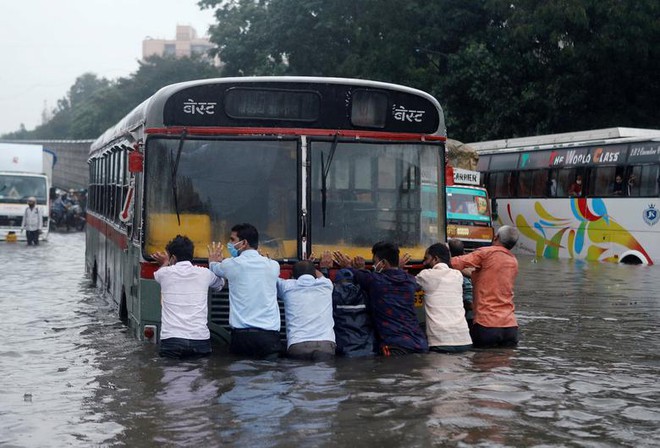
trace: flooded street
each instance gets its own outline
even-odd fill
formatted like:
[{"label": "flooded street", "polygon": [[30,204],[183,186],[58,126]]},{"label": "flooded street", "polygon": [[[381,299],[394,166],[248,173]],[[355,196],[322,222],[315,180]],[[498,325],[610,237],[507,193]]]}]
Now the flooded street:
[{"label": "flooded street", "polygon": [[387,359],[357,359],[315,364],[288,360],[273,362],[242,360],[215,352],[211,358],[192,362],[177,362],[158,358],[156,347],[131,338],[118,319],[114,307],[91,286],[84,273],[84,233],[51,234],[50,241],[37,247],[0,242],[0,447],[175,446],[423,446],[545,446],[626,447],[659,446],[660,431],[660,266],[646,267],[519,258],[520,270],[516,291],[517,316],[521,327],[521,344],[517,350],[481,350],[458,355],[429,354]]}]

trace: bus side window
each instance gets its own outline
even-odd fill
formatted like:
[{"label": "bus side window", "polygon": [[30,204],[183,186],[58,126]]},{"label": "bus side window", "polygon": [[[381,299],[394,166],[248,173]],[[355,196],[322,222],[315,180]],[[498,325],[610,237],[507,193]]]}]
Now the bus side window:
[{"label": "bus side window", "polygon": [[556,170],[545,170],[545,197],[557,197],[558,193],[557,175]]},{"label": "bus side window", "polygon": [[575,169],[566,169],[558,171],[557,180],[557,197],[567,197],[570,186],[574,182],[575,178]]},{"label": "bus side window", "polygon": [[613,196],[613,185],[617,174],[615,166],[600,166],[593,169],[590,177],[589,188],[588,190],[590,195],[602,197],[603,196]]},{"label": "bus side window", "polygon": [[532,178],[531,183],[532,181],[531,196],[534,197],[545,197],[545,182],[547,178],[547,173],[543,170],[534,170],[532,173]]},{"label": "bus side window", "polygon": [[488,190],[492,193],[493,197],[500,198],[504,198],[515,197],[515,177],[513,172],[497,172],[489,174],[489,181]]},{"label": "bus side window", "polygon": [[[623,179],[630,196],[653,197],[660,195],[660,165],[636,165],[631,167],[630,174]],[[629,184],[632,178],[632,181],[630,185]]]},{"label": "bus side window", "polygon": [[522,171],[518,173],[518,184],[517,197],[521,198],[530,197],[532,196],[533,180],[533,171]]}]

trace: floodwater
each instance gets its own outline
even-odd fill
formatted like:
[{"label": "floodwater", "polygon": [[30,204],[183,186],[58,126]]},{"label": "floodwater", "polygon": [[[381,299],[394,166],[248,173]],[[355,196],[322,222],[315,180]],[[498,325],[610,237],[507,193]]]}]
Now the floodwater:
[{"label": "floodwater", "polygon": [[660,446],[660,267],[629,266],[520,258],[520,273],[516,290],[517,313],[521,329],[521,344],[517,350],[481,350],[459,355],[426,354],[387,359],[356,359],[317,364],[287,360],[272,362],[237,359],[217,352],[211,358],[193,362],[177,362],[158,358],[155,346],[132,339],[118,320],[113,306],[91,286],[84,274],[84,234],[51,234],[49,242],[36,247],[0,242],[0,447],[176,446],[284,446],[323,447],[364,446],[629,447]]}]

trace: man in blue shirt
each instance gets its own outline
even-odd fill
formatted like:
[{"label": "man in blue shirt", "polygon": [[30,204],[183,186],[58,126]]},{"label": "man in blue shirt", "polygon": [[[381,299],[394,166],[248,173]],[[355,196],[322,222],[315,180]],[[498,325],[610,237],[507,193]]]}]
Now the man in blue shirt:
[{"label": "man in blue shirt", "polygon": [[277,358],[281,349],[280,334],[280,315],[277,300],[277,282],[280,270],[279,263],[257,253],[259,238],[257,229],[250,224],[245,223],[232,226],[230,240],[227,246],[232,258],[223,259],[221,244],[212,243],[209,247],[209,269],[215,274],[228,280],[230,309],[229,320],[231,331],[230,353],[268,359]]},{"label": "man in blue shirt", "polygon": [[333,285],[330,279],[324,277],[322,273],[316,269],[311,261],[299,261],[293,267],[293,279],[286,280],[278,279],[278,293],[284,304],[287,327],[287,356],[298,359],[319,360],[331,359],[335,354],[335,341],[332,299]]},{"label": "man in blue shirt", "polygon": [[339,252],[334,253],[335,260],[341,268],[348,268],[352,265],[352,270],[356,282],[366,291],[369,298],[369,306],[373,319],[379,344],[380,354],[387,356],[400,355],[410,353],[420,353],[428,351],[428,342],[417,318],[414,306],[415,294],[417,287],[415,277],[398,268],[400,251],[397,245],[391,242],[380,241],[372,246],[373,262],[373,273],[363,269],[365,264],[364,259],[360,257],[351,258]]}]

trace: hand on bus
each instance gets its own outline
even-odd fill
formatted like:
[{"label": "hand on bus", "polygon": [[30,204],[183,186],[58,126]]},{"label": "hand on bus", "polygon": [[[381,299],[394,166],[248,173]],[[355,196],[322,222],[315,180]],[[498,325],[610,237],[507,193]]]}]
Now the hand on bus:
[{"label": "hand on bus", "polygon": [[341,268],[346,268],[350,266],[351,264],[351,259],[349,256],[338,251],[334,251],[332,255],[334,260],[338,265]]},{"label": "hand on bus", "polygon": [[209,254],[209,258],[208,256],[209,263],[214,262],[221,262],[224,258],[222,253],[223,251],[223,247],[222,243],[211,242],[207,247]]},{"label": "hand on bus", "polygon": [[399,267],[400,269],[404,269],[406,264],[408,264],[412,257],[411,254],[407,253],[404,253],[400,258],[399,263]]},{"label": "hand on bus", "polygon": [[319,263],[319,267],[322,268],[331,268],[333,265],[333,260],[332,255],[330,251],[324,251],[320,259]]},{"label": "hand on bus", "polygon": [[366,265],[366,263],[365,259],[361,256],[357,256],[353,258],[352,263],[352,267],[356,269],[365,269]]},{"label": "hand on bus", "polygon": [[151,254],[151,256],[161,267],[170,265],[169,264],[170,257],[167,252],[158,252]]}]

